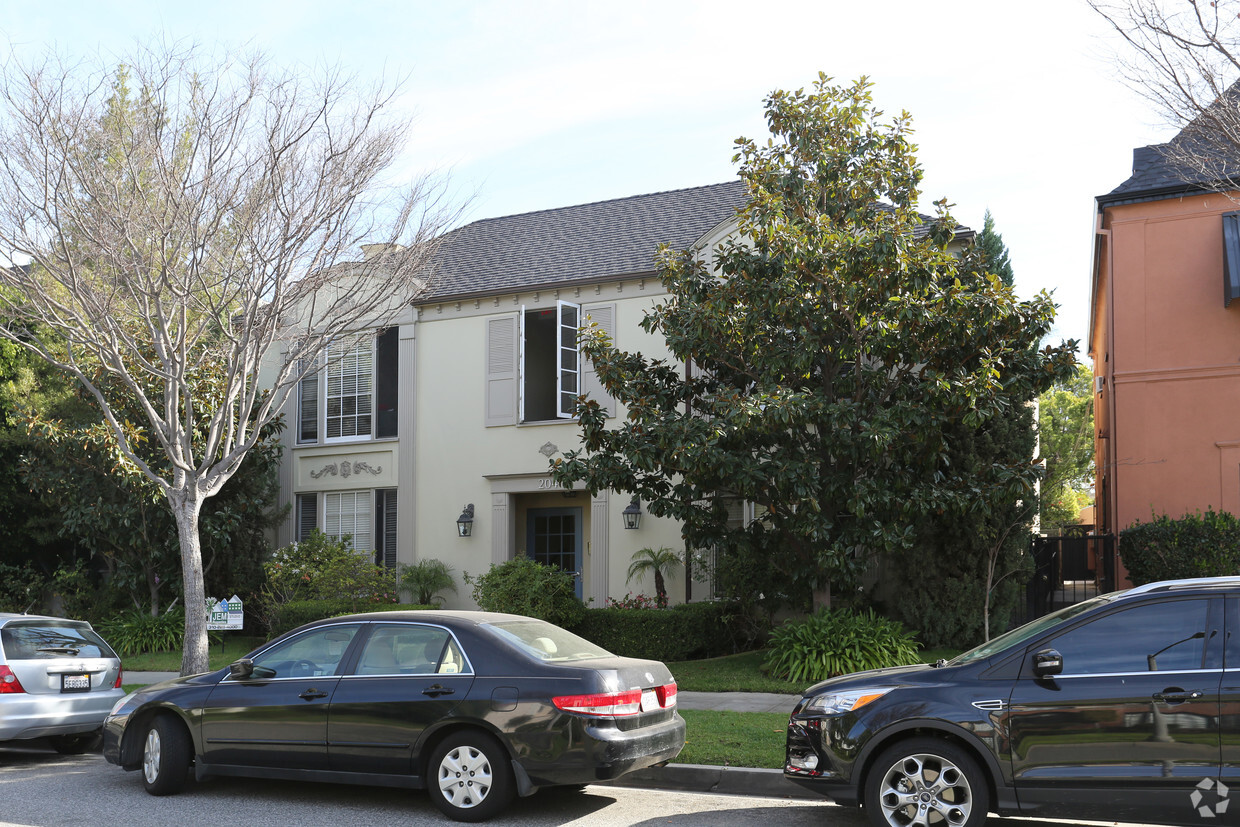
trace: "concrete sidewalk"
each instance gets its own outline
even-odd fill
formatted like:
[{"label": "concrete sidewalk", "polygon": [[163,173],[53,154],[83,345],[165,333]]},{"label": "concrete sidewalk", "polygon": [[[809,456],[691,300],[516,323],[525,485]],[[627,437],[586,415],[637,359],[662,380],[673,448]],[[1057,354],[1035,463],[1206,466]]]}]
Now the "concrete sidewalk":
[{"label": "concrete sidewalk", "polygon": [[[633,772],[607,784],[614,786],[692,792],[715,793],[828,801],[783,778],[782,768],[752,768],[671,763],[665,766]],[[677,694],[678,707],[685,710],[724,710],[746,712],[774,712],[790,714],[800,696],[764,693],[728,692],[714,693],[682,691]],[[175,672],[125,672],[124,684],[150,684],[177,677]]]}]

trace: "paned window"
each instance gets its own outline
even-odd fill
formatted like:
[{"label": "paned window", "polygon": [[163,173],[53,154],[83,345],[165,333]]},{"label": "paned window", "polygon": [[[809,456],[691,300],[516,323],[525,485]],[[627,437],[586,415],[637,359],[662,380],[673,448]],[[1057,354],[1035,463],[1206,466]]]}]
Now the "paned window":
[{"label": "paned window", "polygon": [[325,368],[304,378],[298,385],[296,440],[299,444],[354,441],[372,438],[392,438],[398,436],[399,366],[399,328],[391,327],[370,334],[348,338],[329,347]]},{"label": "paned window", "polygon": [[373,528],[371,504],[372,491],[356,491],[352,492],[330,492],[324,494],[324,533],[336,539],[351,535],[353,548],[359,551],[369,551],[374,549],[372,536]]},{"label": "paned window", "polygon": [[361,340],[330,346],[326,371],[326,390],[325,435],[327,441],[367,437],[371,434],[373,410],[373,339],[364,336]]}]

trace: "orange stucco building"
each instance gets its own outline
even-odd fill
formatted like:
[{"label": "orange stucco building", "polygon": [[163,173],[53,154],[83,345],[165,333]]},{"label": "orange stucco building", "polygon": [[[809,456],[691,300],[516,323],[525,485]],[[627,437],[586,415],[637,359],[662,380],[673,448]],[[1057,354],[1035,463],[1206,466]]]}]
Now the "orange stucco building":
[{"label": "orange stucco building", "polygon": [[[1168,161],[1160,145],[1134,150],[1133,175],[1113,191],[1097,199],[1089,342],[1095,377],[1096,527],[1099,533],[1115,533],[1156,513],[1176,517],[1210,508],[1240,514],[1240,301],[1231,301],[1240,291],[1240,197],[1219,193]],[[1225,240],[1233,245],[1233,254],[1225,255]]]}]

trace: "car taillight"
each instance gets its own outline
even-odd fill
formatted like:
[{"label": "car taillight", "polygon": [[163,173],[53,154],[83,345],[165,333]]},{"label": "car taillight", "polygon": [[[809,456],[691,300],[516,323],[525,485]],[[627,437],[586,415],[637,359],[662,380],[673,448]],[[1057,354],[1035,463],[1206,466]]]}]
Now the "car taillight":
[{"label": "car taillight", "polygon": [[[643,690],[631,690],[625,692],[606,694],[597,694],[553,697],[553,704],[562,710],[600,717],[614,717],[636,715],[643,711],[653,711],[653,706],[648,702],[643,710],[642,698]],[[666,709],[676,706],[677,686],[674,682],[645,691],[653,694],[660,708]]]},{"label": "car taillight", "polygon": [[641,711],[641,690],[633,690],[619,693],[578,695],[553,697],[552,702],[558,709],[592,716],[613,717],[635,715]]},{"label": "car taillight", "polygon": [[117,677],[113,687],[117,689],[122,688],[123,667],[118,665]]},{"label": "car taillight", "polygon": [[4,665],[0,665],[0,694],[16,694],[25,692],[16,676],[8,666]]}]

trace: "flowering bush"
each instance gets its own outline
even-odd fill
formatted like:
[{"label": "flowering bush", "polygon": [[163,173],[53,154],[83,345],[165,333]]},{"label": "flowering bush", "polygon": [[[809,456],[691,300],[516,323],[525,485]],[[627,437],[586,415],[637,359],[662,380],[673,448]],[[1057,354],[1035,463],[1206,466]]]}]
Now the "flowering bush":
[{"label": "flowering bush", "polygon": [[608,597],[606,603],[606,608],[621,609],[645,609],[666,608],[666,606],[659,606],[657,601],[653,598],[642,594],[634,595],[627,592],[625,597],[619,600]]},{"label": "flowering bush", "polygon": [[278,550],[263,565],[266,581],[263,596],[270,605],[282,605],[294,600],[349,600],[355,605],[361,603],[395,603],[399,601],[399,583],[395,572],[373,564],[368,553],[354,552],[350,536],[336,539],[316,530],[305,540]]}]

